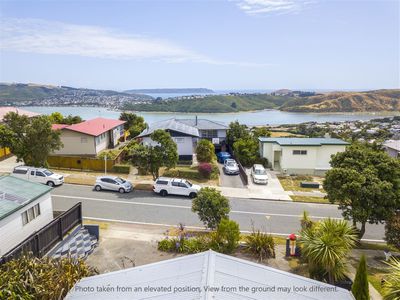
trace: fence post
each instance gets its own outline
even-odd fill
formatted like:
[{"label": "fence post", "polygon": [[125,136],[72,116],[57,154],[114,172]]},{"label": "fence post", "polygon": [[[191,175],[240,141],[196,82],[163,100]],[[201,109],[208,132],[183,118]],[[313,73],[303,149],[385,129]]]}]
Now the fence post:
[{"label": "fence post", "polygon": [[58,231],[60,238],[61,242],[63,239],[63,224],[62,219],[63,219],[62,217],[58,219]]}]

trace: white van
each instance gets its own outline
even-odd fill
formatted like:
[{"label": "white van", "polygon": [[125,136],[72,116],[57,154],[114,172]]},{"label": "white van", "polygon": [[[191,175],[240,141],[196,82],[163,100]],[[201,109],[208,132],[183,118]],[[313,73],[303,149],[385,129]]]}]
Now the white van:
[{"label": "white van", "polygon": [[64,183],[64,178],[62,175],[56,174],[47,169],[43,168],[38,168],[26,166],[18,166],[13,169],[12,176],[24,179],[30,181],[45,184],[52,187],[60,185]]}]

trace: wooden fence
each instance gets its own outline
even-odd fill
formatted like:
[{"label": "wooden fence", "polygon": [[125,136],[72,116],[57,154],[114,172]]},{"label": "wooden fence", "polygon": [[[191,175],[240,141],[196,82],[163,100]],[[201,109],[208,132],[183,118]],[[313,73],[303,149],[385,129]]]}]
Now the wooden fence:
[{"label": "wooden fence", "polygon": [[236,158],[233,150],[231,151],[230,152],[231,156],[235,159],[237,163],[239,168],[240,176],[244,185],[248,185],[248,176],[245,169],[242,165],[240,161]]},{"label": "wooden fence", "polygon": [[32,252],[33,255],[37,257],[42,257],[53,247],[60,241],[62,241],[65,235],[72,229],[79,224],[82,224],[82,208],[81,201],[60,215],[44,227],[27,238],[7,253],[0,258],[0,264],[5,263],[19,256],[23,253]]},{"label": "wooden fence", "polygon": [[0,161],[7,158],[11,156],[12,154],[9,149],[10,148],[0,148]]}]

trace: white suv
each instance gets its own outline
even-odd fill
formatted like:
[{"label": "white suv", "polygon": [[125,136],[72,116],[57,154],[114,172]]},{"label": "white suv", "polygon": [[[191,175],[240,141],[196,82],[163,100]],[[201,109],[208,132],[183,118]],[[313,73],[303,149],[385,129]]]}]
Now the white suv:
[{"label": "white suv", "polygon": [[170,194],[177,195],[181,195],[188,196],[191,198],[195,198],[201,187],[197,185],[194,185],[187,180],[175,178],[160,177],[156,179],[156,180],[153,186],[153,191],[159,194],[164,197]]},{"label": "white suv", "polygon": [[259,184],[268,184],[268,175],[264,167],[260,164],[254,164],[251,170],[251,175],[254,183]]},{"label": "white suv", "polygon": [[12,176],[24,179],[30,181],[45,184],[52,187],[55,186],[60,185],[64,183],[64,178],[62,175],[56,174],[47,169],[43,168],[38,168],[26,166],[18,166],[13,169]]}]

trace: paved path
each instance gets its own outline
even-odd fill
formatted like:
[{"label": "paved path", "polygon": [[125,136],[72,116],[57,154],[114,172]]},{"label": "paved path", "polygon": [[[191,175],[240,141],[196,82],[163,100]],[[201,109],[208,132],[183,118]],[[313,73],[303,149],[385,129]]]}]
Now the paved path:
[{"label": "paved path", "polygon": [[[66,210],[79,201],[83,203],[83,217],[94,218],[111,221],[120,221],[130,223],[173,226],[181,222],[188,226],[203,227],[196,214],[191,211],[191,200],[187,198],[170,196],[163,198],[151,192],[141,191],[134,191],[128,194],[122,194],[111,192],[94,192],[91,187],[65,184],[52,190],[53,210]],[[304,210],[308,211],[311,217],[316,220],[328,217],[341,218],[340,212],[335,205],[322,204],[300,203],[281,201],[256,200],[237,198],[230,198],[231,210],[230,217],[239,223],[242,231],[251,231],[253,223],[256,228],[277,234],[286,235],[299,230],[299,220]],[[384,233],[383,225],[368,225],[365,239],[382,240]]]}]

